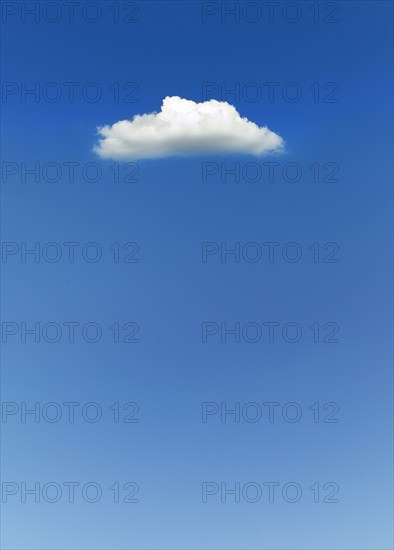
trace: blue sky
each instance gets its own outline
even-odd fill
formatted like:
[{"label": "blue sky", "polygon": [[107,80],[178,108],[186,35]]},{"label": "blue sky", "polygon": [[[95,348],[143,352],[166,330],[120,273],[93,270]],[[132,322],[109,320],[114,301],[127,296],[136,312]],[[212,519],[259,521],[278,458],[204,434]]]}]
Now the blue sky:
[{"label": "blue sky", "polygon": [[[392,36],[391,2],[295,2],[297,13],[281,2],[270,23],[266,3],[254,2],[236,18],[227,12],[235,3],[142,1],[135,3],[98,2],[77,4],[73,21],[62,2],[56,12],[43,1],[36,16],[24,14],[22,4],[3,3],[2,190],[3,291],[2,298],[2,479],[3,485],[2,546],[7,549],[351,549],[392,549]],[[102,159],[94,153],[97,127],[159,110],[165,96],[177,96],[198,102],[213,98],[235,105],[240,115],[281,135],[287,147],[280,155],[217,154],[123,162]],[[138,498],[138,502],[113,502],[118,482],[122,498]],[[239,418],[229,415],[221,418],[220,410],[239,408]],[[291,101],[285,90],[301,90],[300,100]],[[278,488],[273,503],[267,499],[270,482]],[[262,92],[258,102],[247,98],[252,88]],[[76,484],[74,503],[69,499],[68,482]],[[23,489],[38,487],[38,502]],[[239,502],[224,490],[239,487]],[[38,326],[38,342],[24,330]],[[98,486],[103,493],[98,502],[89,502]],[[36,404],[37,420],[23,412]],[[69,421],[70,402],[75,402],[75,422]],[[290,502],[295,487],[303,492],[297,502]],[[269,422],[269,403],[276,403],[274,420]],[[253,410],[262,412],[261,420],[250,422]],[[208,242],[215,252],[202,261]],[[302,170],[297,181],[291,182],[292,169]],[[262,497],[255,503],[250,495],[261,488]],[[76,83],[74,100],[69,99],[70,82]],[[276,82],[274,98],[268,96],[269,83]],[[250,261],[254,249],[262,252],[259,261]],[[290,421],[295,410],[303,414],[297,423]],[[239,182],[225,170],[240,170]],[[271,343],[268,330],[271,323],[277,330]],[[74,342],[70,342],[70,321],[75,324]],[[238,246],[239,258],[224,253]],[[74,262],[69,259],[70,241],[74,243]],[[202,421],[204,410],[219,411]],[[270,246],[276,250],[272,262],[266,253]],[[203,330],[215,332],[203,342]],[[24,252],[37,246],[37,257]],[[25,172],[38,166],[37,177]],[[215,92],[206,97],[207,82]],[[224,332],[238,329],[239,338]],[[36,95],[24,93],[35,86]],[[118,7],[121,21],[114,22]]]}]

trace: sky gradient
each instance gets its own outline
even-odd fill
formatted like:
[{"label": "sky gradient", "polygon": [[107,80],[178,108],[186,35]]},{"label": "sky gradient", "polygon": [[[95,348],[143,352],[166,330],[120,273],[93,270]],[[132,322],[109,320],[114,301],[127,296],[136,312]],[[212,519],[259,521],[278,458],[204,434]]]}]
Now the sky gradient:
[{"label": "sky gradient", "polygon": [[[392,2],[282,2],[272,13],[265,2],[102,2],[78,3],[72,16],[63,2],[43,2],[33,16],[16,2],[3,2],[2,175],[2,548],[11,550],[123,549],[384,550],[392,548],[392,100]],[[177,96],[198,102],[215,99],[233,104],[240,115],[279,134],[287,144],[281,155],[219,154],[125,162],[101,159],[94,151],[98,127],[159,110],[165,96]]]}]

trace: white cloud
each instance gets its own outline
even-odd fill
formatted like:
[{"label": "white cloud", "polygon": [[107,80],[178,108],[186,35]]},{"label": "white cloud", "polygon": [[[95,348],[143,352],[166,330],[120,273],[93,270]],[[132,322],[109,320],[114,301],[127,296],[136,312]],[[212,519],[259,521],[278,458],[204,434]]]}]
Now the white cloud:
[{"label": "white cloud", "polygon": [[266,127],[261,127],[240,116],[235,107],[225,102],[211,100],[200,103],[174,96],[164,98],[160,112],[133,116],[133,120],[122,120],[110,126],[98,127],[99,141],[94,149],[100,157],[121,160],[132,160],[213,153],[243,153],[259,156],[283,149],[284,140]]}]

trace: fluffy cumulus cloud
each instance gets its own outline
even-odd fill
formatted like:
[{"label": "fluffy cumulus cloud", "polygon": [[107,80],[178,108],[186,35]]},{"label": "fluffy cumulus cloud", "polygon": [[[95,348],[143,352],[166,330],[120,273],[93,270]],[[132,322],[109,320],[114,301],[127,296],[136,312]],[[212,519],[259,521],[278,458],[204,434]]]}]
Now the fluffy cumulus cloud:
[{"label": "fluffy cumulus cloud", "polygon": [[133,116],[132,120],[124,120],[98,128],[99,140],[94,150],[102,157],[120,160],[132,160],[213,153],[243,153],[259,156],[281,150],[284,145],[283,138],[266,127],[261,127],[241,116],[234,107],[226,102],[211,100],[200,103],[174,96],[164,98],[160,112]]}]

